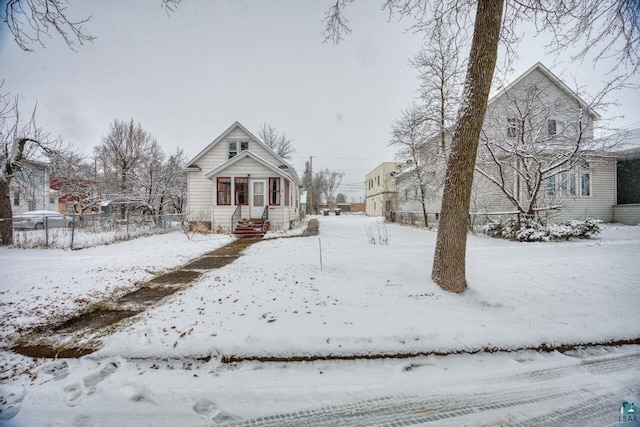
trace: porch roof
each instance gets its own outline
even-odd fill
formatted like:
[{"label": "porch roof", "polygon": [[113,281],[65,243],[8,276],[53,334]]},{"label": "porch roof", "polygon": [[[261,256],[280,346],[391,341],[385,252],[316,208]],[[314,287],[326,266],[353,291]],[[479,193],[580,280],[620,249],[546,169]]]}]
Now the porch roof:
[{"label": "porch roof", "polygon": [[219,174],[226,169],[242,160],[242,159],[249,158],[274,172],[276,174],[280,176],[296,182],[297,175],[291,174],[284,169],[278,167],[267,161],[249,150],[245,150],[213,169],[204,174],[205,178],[210,179]]}]

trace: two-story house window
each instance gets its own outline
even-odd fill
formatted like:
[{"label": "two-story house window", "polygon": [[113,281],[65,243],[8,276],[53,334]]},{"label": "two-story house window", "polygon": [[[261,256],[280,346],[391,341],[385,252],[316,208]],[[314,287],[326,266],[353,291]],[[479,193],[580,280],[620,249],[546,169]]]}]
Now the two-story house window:
[{"label": "two-story house window", "polygon": [[557,175],[551,176],[546,179],[546,195],[551,196],[555,195],[556,191],[562,196],[576,196],[587,197],[591,196],[591,175],[588,162],[583,162],[578,166],[577,164],[570,172],[563,172]]},{"label": "two-story house window", "polygon": [[556,188],[556,176],[554,175],[549,177],[548,177],[546,181],[546,195],[548,196],[552,196],[555,194]]},{"label": "two-story house window", "polygon": [[562,133],[565,127],[565,125],[563,121],[555,119],[548,119],[547,121],[547,125],[548,135],[550,136],[554,136]]},{"label": "two-story house window", "polygon": [[583,168],[580,173],[580,195],[583,196],[590,196],[591,194],[591,186],[590,173],[588,169]]},{"label": "two-story house window", "polygon": [[14,191],[13,205],[16,206],[20,206],[20,195],[19,191]]},{"label": "two-story house window", "polygon": [[522,128],[521,123],[517,118],[507,118],[507,136],[510,137],[516,137],[522,134]]},{"label": "two-story house window", "polygon": [[228,146],[228,159],[230,159],[237,155],[239,152],[244,151],[249,149],[249,142],[247,141],[229,141]]}]

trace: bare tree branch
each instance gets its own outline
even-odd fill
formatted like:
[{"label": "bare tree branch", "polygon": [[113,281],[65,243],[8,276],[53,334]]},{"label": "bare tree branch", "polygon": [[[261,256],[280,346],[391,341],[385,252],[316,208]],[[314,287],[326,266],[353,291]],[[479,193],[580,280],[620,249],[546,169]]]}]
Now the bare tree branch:
[{"label": "bare tree branch", "polygon": [[293,139],[287,137],[285,133],[280,133],[273,127],[264,123],[259,130],[258,135],[266,145],[282,158],[289,159],[295,151],[293,147]]},{"label": "bare tree branch", "polygon": [[68,16],[66,0],[9,0],[0,15],[20,48],[26,51],[34,51],[31,47],[34,43],[39,43],[42,47],[46,47],[42,36],[51,38],[50,31],[57,32],[71,49],[75,50],[76,44],[82,45],[96,38],[83,32],[82,25],[90,21],[91,17],[78,20],[73,20]]}]

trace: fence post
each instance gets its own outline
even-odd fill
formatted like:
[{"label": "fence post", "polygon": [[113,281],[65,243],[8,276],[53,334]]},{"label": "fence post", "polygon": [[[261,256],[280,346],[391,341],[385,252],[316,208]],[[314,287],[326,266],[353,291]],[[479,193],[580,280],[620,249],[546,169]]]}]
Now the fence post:
[{"label": "fence post", "polygon": [[129,212],[128,207],[125,213],[126,231],[127,240],[131,239],[130,238],[129,233]]},{"label": "fence post", "polygon": [[49,236],[48,231],[49,233],[48,222],[48,218],[45,214],[44,218],[45,228],[45,248],[48,248],[49,244]]},{"label": "fence post", "polygon": [[70,249],[73,250],[74,246],[75,225],[75,214],[72,218],[71,227],[71,236]]}]

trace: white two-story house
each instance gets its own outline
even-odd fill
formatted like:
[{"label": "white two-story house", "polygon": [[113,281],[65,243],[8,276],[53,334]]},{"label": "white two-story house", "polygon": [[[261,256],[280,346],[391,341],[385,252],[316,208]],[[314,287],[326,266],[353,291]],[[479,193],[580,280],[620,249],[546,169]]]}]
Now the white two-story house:
[{"label": "white two-story house", "polygon": [[301,180],[292,166],[239,123],[235,122],[191,160],[186,166],[188,181],[188,217],[190,221],[210,224],[213,231],[222,232],[238,232],[238,228],[257,228],[277,230],[287,229],[300,218],[300,194]]},{"label": "white two-story house", "polygon": [[[535,215],[552,222],[590,217],[608,221],[613,221],[613,207],[616,203],[616,162],[612,152],[607,152],[607,146],[594,137],[594,124],[600,117],[584,100],[541,63],[537,63],[510,84],[503,88],[489,100],[480,139],[471,199],[470,212],[472,219],[483,220],[518,214]],[[418,212],[419,203],[415,180],[411,178],[411,170],[398,174],[398,198],[399,212]],[[427,210],[433,220],[438,220],[442,199],[440,190],[439,195],[427,201]],[[443,175],[431,178],[443,180]]]},{"label": "white two-story house", "polygon": [[17,214],[37,210],[45,210],[58,211],[58,191],[50,189],[50,166],[48,162],[29,159],[22,160],[22,164],[21,170],[15,173],[10,185],[10,194],[13,214]]}]

